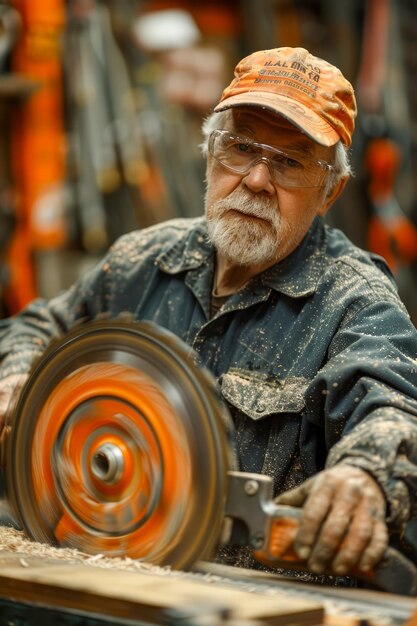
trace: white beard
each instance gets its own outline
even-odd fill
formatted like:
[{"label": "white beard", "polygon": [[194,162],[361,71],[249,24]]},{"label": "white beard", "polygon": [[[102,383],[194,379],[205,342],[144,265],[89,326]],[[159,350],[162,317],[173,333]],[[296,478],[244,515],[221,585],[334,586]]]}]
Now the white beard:
[{"label": "white beard", "polygon": [[[281,238],[281,220],[278,210],[266,196],[253,196],[239,191],[232,194],[225,199],[217,202],[211,206],[206,208],[208,231],[211,242],[220,253],[236,264],[245,266],[263,264],[272,261],[276,258]],[[236,213],[223,217],[226,213],[232,209],[241,213],[261,218],[263,222],[253,219],[241,217]]]}]

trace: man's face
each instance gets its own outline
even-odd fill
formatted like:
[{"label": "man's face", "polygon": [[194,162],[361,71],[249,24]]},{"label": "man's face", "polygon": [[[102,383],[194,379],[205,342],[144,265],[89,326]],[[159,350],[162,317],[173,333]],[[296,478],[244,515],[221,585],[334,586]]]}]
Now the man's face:
[{"label": "man's face", "polygon": [[[303,239],[316,215],[326,213],[329,203],[323,187],[285,187],[277,183],[266,162],[258,162],[244,175],[229,170],[209,155],[207,169],[206,213],[210,237],[218,252],[232,262],[241,265],[254,265],[265,268],[289,255]],[[247,137],[256,142],[266,144],[284,150],[307,151],[311,158],[332,163],[334,148],[327,148],[315,143],[285,119],[267,112],[242,108],[229,110],[224,124],[225,130]]]}]

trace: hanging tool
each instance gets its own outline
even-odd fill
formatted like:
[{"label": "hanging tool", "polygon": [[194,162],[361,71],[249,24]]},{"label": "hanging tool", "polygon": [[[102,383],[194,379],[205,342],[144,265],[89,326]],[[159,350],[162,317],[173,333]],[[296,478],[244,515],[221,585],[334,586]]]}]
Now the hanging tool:
[{"label": "hanging tool", "polygon": [[15,313],[37,296],[40,277],[37,261],[62,248],[67,238],[67,225],[65,217],[64,181],[65,177],[65,136],[63,128],[61,53],[60,42],[65,20],[64,0],[49,0],[39,3],[28,0],[13,0],[12,5],[20,16],[21,30],[11,56],[11,74],[9,87],[28,97],[20,100],[10,113],[11,141],[11,173],[16,194],[16,227],[7,251],[8,281],[5,297],[9,314]]},{"label": "hanging tool", "polygon": [[39,251],[59,248],[65,243],[67,235],[64,213],[65,139],[63,124],[61,49],[60,43],[65,21],[65,11],[64,0],[47,0],[41,3],[35,3],[30,0],[14,0],[14,4],[22,18],[22,36],[13,54],[13,70],[39,81],[40,87],[16,112],[13,147],[14,173],[21,198],[23,214],[27,225],[32,250]]},{"label": "hanging tool", "polygon": [[[68,12],[68,23],[65,39],[65,79],[70,145],[70,175],[82,246],[89,253],[100,253],[119,236],[138,226],[139,219],[134,210],[133,193],[119,193],[116,208],[114,202],[107,202],[111,195],[122,189],[132,191],[143,160],[143,143],[136,114],[132,83],[127,66],[113,34],[109,8],[94,0],[70,0]],[[117,218],[113,217],[117,207]]]},{"label": "hanging tool", "polygon": [[[395,107],[393,101],[398,105],[402,98],[400,91],[394,93],[387,88],[387,53],[389,44],[390,24],[393,20],[394,5],[388,0],[367,0],[363,38],[362,60],[358,78],[358,99],[361,113],[362,129],[366,140],[363,152],[365,169],[368,175],[368,194],[371,210],[368,232],[368,246],[371,250],[380,254],[386,259],[395,273],[401,272],[401,277],[407,289],[413,285],[413,278],[409,270],[410,264],[417,259],[417,231],[416,227],[400,206],[395,194],[395,189],[406,150],[404,141],[400,142],[392,121]],[[398,72],[398,62],[394,70]]]},{"label": "hanging tool", "polygon": [[[79,549],[85,552],[129,557],[179,569],[190,568],[195,561],[209,557],[218,543],[250,546],[256,559],[271,566],[305,570],[307,564],[294,555],[292,544],[302,510],[272,503],[272,479],[266,476],[235,471],[235,465],[230,417],[218,397],[211,376],[197,366],[190,348],[169,332],[149,322],[136,323],[130,319],[102,320],[82,325],[49,347],[35,366],[7,422],[7,452],[1,463],[5,467],[8,498],[18,524],[35,540]],[[396,593],[417,594],[417,571],[414,565],[399,553],[390,548],[377,568],[365,576],[367,583]]]},{"label": "hanging tool", "polygon": [[417,259],[417,230],[413,224],[403,213],[395,196],[394,188],[401,160],[401,152],[398,144],[387,137],[378,137],[370,141],[365,152],[365,168],[369,175],[369,194],[374,211],[370,218],[368,236],[369,248],[384,257],[394,271],[398,271],[401,266],[407,265]]}]

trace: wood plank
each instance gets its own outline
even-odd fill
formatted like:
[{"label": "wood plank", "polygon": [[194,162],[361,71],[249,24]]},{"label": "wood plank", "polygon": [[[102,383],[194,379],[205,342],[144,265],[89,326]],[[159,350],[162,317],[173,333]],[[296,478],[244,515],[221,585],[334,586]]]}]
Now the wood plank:
[{"label": "wood plank", "polygon": [[0,551],[0,597],[19,602],[26,602],[56,608],[66,608],[108,616],[142,620],[158,624],[166,609],[201,606],[203,611],[220,607],[228,610],[232,618],[244,624],[244,620],[257,620],[261,623],[272,625],[313,626],[322,624],[324,620],[324,609],[320,603],[308,600],[289,598],[284,594],[272,596],[229,587],[224,583],[193,579],[191,575],[172,572],[165,576],[100,568],[82,563],[68,562]]}]

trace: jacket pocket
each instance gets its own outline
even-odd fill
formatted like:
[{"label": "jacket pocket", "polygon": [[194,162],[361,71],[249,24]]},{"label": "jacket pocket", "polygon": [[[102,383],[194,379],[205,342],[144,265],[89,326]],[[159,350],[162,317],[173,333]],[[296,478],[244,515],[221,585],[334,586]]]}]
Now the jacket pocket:
[{"label": "jacket pocket", "polygon": [[275,413],[301,413],[305,406],[305,392],[309,383],[308,379],[301,377],[291,377],[281,380],[268,380],[265,375],[254,372],[237,369],[231,369],[221,377],[221,391],[224,398],[234,407],[254,420],[261,420]]}]

